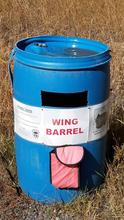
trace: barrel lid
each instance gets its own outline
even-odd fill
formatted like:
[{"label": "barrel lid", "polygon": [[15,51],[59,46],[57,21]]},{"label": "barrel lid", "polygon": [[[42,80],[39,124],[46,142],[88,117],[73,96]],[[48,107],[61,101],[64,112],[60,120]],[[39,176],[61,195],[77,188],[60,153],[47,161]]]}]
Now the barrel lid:
[{"label": "barrel lid", "polygon": [[17,42],[16,45],[16,53],[17,51],[15,58],[16,59],[20,62],[24,63],[27,65],[34,66],[47,69],[80,69],[94,67],[105,63],[109,61],[111,57],[109,53],[109,47],[106,45],[100,42],[88,39],[82,38],[71,37],[55,36],[41,36],[37,37],[27,38]]}]

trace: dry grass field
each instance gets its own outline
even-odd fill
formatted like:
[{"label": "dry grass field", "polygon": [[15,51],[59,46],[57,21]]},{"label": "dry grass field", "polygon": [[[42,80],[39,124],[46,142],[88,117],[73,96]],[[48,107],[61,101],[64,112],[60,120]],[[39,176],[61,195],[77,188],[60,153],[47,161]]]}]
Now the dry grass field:
[{"label": "dry grass field", "polygon": [[[19,220],[47,220],[51,219],[62,220],[123,220],[124,218],[124,1],[122,0],[63,0],[18,0],[0,0],[0,220],[16,219]],[[65,35],[85,37],[102,41],[110,45],[112,57],[111,66],[111,90],[110,99],[111,103],[110,132],[110,140],[108,144],[109,154],[108,170],[104,184],[100,188],[89,194],[80,197],[70,204],[64,205],[60,205],[46,206],[33,201],[28,198],[23,194],[19,195],[17,186],[13,140],[13,113],[10,81],[7,69],[9,54],[16,41],[24,37],[44,34]]]}]

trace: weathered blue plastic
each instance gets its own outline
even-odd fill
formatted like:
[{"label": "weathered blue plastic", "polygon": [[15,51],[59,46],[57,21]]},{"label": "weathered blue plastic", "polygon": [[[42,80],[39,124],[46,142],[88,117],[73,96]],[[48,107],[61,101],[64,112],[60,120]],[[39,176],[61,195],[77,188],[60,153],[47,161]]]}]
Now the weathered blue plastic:
[{"label": "weathered blue plastic", "polygon": [[[103,102],[109,97],[110,76],[109,75],[109,62],[111,58],[109,52],[109,47],[99,42],[91,40],[79,38],[52,36],[41,36],[39,37],[29,38],[18,41],[15,48],[14,63],[13,96],[19,101],[25,104],[40,107],[42,106],[41,90],[45,91],[63,93],[75,93],[84,91],[88,91],[88,104],[89,106]],[[84,147],[85,155],[83,160],[81,163],[81,190],[57,189],[50,182],[50,159],[49,154],[54,149],[53,147],[34,143],[28,141],[15,134],[16,159],[19,184],[23,191],[32,198],[44,203],[50,203],[69,202],[83,191],[92,189],[100,185],[104,179],[104,169],[105,161],[106,143],[107,135],[98,140],[87,143],[79,143]]]}]

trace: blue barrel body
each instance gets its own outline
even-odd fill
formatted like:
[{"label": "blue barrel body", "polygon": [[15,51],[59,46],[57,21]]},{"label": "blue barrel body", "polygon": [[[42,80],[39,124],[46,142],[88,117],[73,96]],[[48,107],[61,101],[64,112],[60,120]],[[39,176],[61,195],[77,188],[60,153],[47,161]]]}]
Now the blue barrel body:
[{"label": "blue barrel body", "polygon": [[[99,42],[85,39],[53,36],[41,36],[22,40],[17,42],[15,50],[14,63],[13,98],[22,103],[30,106],[42,108],[42,102],[41,91],[44,91],[52,93],[60,93],[64,94],[77,93],[84,91],[88,91],[87,102],[88,100],[87,106],[93,106],[105,102],[109,96],[110,79],[109,72],[109,63],[110,57],[109,52],[109,48],[105,45]],[[100,185],[104,179],[104,171],[106,147],[107,133],[99,139],[89,141],[86,143],[81,142],[79,145],[83,147],[85,152],[84,157],[80,164],[80,187],[77,189],[62,189],[54,187],[51,183],[50,178],[50,154],[55,148],[52,146],[41,143],[36,143],[25,139],[15,132],[15,137],[16,159],[19,184],[22,189],[27,195],[36,200],[45,203],[50,203],[69,202],[77,196],[83,191],[90,190]],[[63,48],[67,48],[66,52],[63,56],[61,55]],[[46,54],[46,50],[50,47],[49,54]],[[76,51],[75,48],[79,48]],[[85,54],[82,53],[83,50]],[[48,106],[47,108],[52,108]]]}]

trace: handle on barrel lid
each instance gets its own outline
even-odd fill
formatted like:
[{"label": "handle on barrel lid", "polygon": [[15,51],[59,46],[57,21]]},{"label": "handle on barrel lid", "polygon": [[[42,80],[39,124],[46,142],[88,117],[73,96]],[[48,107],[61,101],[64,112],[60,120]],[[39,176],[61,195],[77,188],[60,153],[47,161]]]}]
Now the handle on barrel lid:
[{"label": "handle on barrel lid", "polygon": [[13,74],[11,68],[11,63],[14,59],[15,52],[15,48],[13,49],[11,50],[13,51],[11,51],[9,60],[8,65],[8,69],[9,73],[12,86],[13,88]]}]

